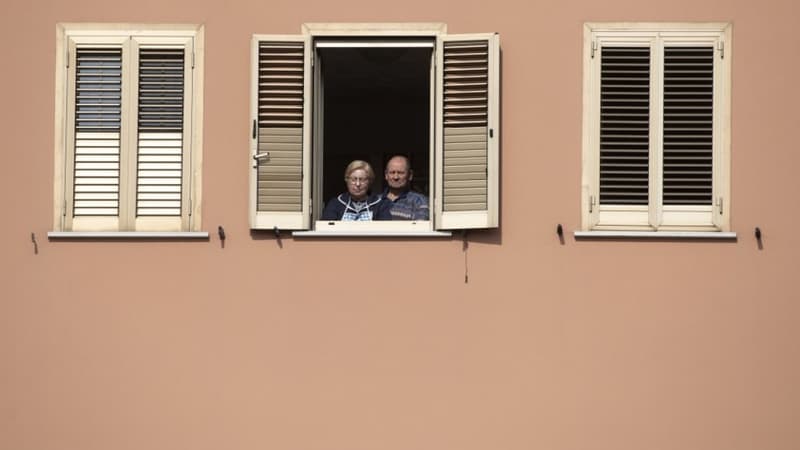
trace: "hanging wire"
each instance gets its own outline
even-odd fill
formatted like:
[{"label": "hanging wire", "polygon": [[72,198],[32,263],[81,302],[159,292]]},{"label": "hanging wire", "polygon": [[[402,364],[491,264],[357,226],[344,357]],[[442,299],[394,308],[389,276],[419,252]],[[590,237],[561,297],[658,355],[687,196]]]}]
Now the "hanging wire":
[{"label": "hanging wire", "polygon": [[466,285],[469,281],[468,266],[468,253],[469,243],[467,237],[468,234],[466,230],[462,234],[462,251],[464,255],[464,282]]}]

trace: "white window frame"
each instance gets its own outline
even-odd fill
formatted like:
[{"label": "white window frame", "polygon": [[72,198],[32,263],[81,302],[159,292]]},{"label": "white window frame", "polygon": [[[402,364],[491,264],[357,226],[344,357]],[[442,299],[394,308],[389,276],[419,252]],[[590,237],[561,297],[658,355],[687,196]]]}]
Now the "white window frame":
[{"label": "white window frame", "polygon": [[[251,84],[251,118],[254,128],[250,148],[251,189],[250,210],[250,224],[253,229],[278,229],[299,230],[294,233],[301,236],[328,235],[356,236],[363,235],[398,235],[402,236],[441,235],[443,230],[470,228],[493,228],[499,225],[499,144],[500,138],[499,117],[499,39],[496,34],[448,35],[446,25],[441,23],[308,23],[302,25],[301,35],[253,35],[251,63],[254,68],[258,65],[258,46],[261,41],[302,43],[306,52],[305,65],[304,123],[314,125],[303,129],[302,153],[304,161],[302,171],[302,186],[306,194],[301,203],[300,210],[295,212],[279,212],[266,214],[257,210],[257,164],[252,161],[260,157],[255,130],[258,114],[258,82],[255,69]],[[321,174],[311,170],[310,161],[318,168],[321,163],[321,152],[311,147],[311,141],[319,142],[319,112],[311,99],[311,87],[317,79],[311,60],[315,51],[313,40],[318,37],[360,37],[371,38],[418,37],[430,39],[434,49],[431,70],[431,91],[430,160],[431,188],[430,193],[431,221],[375,221],[364,223],[318,220],[321,202],[309,194],[320,196]],[[468,38],[488,40],[490,47],[489,76],[490,84],[495,83],[488,101],[491,136],[488,140],[487,181],[488,186],[486,210],[481,212],[442,211],[442,188],[439,173],[443,173],[442,148],[442,136],[436,132],[442,122],[442,91],[437,82],[440,76],[443,41]],[[382,176],[383,167],[375,167],[376,176]],[[310,220],[312,204],[314,208],[314,223]],[[313,178],[315,186],[309,186]]]},{"label": "white window frame", "polygon": [[[728,23],[587,23],[584,27],[583,58],[583,123],[582,228],[584,232],[594,231],[613,232],[620,231],[673,233],[692,232],[726,232],[730,230],[730,119],[732,26]],[[714,65],[712,153],[712,206],[662,205],[662,155],[663,125],[661,109],[663,105],[663,50],[666,45],[708,45],[714,47]],[[645,46],[651,48],[651,80],[649,190],[648,204],[639,206],[621,205],[601,205],[599,200],[600,146],[600,60],[599,53],[604,45]]]},{"label": "white window frame", "polygon": [[[75,23],[57,24],[55,95],[55,153],[53,230],[50,237],[87,237],[106,236],[135,237],[139,236],[158,237],[203,237],[208,235],[200,232],[201,223],[203,66],[204,30],[203,25]],[[76,48],[80,46],[122,48],[122,102],[119,159],[119,203],[117,216],[85,216],[73,217],[73,175],[75,144],[75,98],[74,69],[69,67],[74,61]],[[181,190],[182,196],[180,216],[160,217],[154,216],[136,217],[137,153],[136,112],[138,97],[134,89],[138,82],[138,50],[140,46],[163,48],[186,48],[184,67],[188,67],[185,85],[182,146]]]}]

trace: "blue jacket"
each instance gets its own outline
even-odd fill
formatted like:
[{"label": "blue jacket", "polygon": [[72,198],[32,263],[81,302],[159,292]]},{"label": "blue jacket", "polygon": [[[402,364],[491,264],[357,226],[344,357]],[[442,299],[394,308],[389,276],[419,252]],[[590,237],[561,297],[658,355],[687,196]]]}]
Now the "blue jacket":
[{"label": "blue jacket", "polygon": [[409,190],[404,191],[400,196],[393,201],[387,198],[388,188],[383,195],[390,204],[390,210],[393,220],[430,220],[428,199],[425,195]]},{"label": "blue jacket", "polygon": [[361,202],[353,201],[349,193],[344,193],[332,199],[326,204],[322,214],[321,220],[333,220],[337,221],[341,220],[350,221],[387,220],[391,220],[392,216],[390,210],[391,206],[391,202],[380,194],[370,195],[365,201]]}]

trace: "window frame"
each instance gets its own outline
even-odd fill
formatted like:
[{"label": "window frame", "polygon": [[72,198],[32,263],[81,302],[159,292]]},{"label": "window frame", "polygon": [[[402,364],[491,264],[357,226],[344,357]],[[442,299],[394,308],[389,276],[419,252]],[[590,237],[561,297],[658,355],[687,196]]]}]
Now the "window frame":
[{"label": "window frame", "polygon": [[[55,88],[54,183],[53,231],[50,237],[68,237],[72,234],[89,237],[118,235],[128,237],[138,235],[180,237],[183,233],[190,237],[197,237],[201,226],[201,178],[203,130],[203,67],[204,25],[171,24],[61,23],[57,25]],[[70,67],[77,46],[88,45],[121,49],[121,93],[119,159],[118,216],[74,216],[73,195],[75,148],[75,92],[73,76],[75,68]],[[185,90],[183,101],[183,128],[181,140],[181,216],[137,216],[136,208],[138,133],[134,125],[138,118],[138,52],[139,46],[154,48],[184,48],[184,83],[192,83]]]},{"label": "window frame", "polygon": [[[446,229],[494,228],[499,225],[499,144],[500,137],[499,116],[499,38],[496,33],[460,35],[447,35],[447,26],[442,23],[307,23],[302,25],[300,35],[275,35],[253,34],[251,49],[251,119],[253,129],[250,144],[250,225],[252,229],[293,229],[298,236],[329,235],[355,236],[362,235],[420,236],[449,234]],[[406,38],[413,37],[430,38],[434,44],[431,85],[436,87],[431,94],[430,174],[432,179],[430,192],[431,221],[402,221],[372,222],[368,225],[336,221],[318,221],[320,200],[311,197],[319,192],[316,186],[322,182],[319,172],[310,168],[309,163],[318,168],[321,154],[310,145],[310,139],[317,141],[319,130],[316,125],[320,121],[316,100],[309,101],[317,89],[317,65],[309,62],[316,52],[314,41],[317,37],[372,38]],[[442,210],[441,183],[439,173],[444,173],[439,149],[442,144],[441,138],[436,132],[441,126],[441,56],[444,40],[485,39],[488,45],[487,76],[489,77],[487,107],[489,116],[486,160],[487,207],[477,214],[446,212]],[[258,169],[259,148],[258,115],[259,107],[258,84],[259,44],[282,41],[302,42],[305,50],[304,123],[303,138],[302,187],[300,212],[289,213],[258,211]],[[375,168],[377,177],[383,173],[383,167]],[[315,186],[309,186],[313,179]]]},{"label": "window frame", "polygon": [[[584,27],[583,64],[582,221],[582,231],[679,233],[686,232],[726,232],[730,230],[730,115],[732,26],[728,23],[586,23]],[[712,45],[714,54],[712,129],[712,206],[664,205],[662,196],[663,172],[663,84],[664,47],[671,44],[684,45]],[[649,47],[651,53],[649,132],[649,197],[646,205],[601,205],[599,198],[600,176],[600,58],[594,55],[600,55],[604,42],[613,45]]]}]

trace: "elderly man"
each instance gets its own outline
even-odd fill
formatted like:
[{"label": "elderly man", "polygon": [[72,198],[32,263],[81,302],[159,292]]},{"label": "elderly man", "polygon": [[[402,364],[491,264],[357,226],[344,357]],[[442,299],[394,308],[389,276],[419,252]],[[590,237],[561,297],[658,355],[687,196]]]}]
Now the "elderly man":
[{"label": "elderly man", "polygon": [[399,155],[391,158],[386,165],[385,174],[385,179],[387,183],[387,187],[384,195],[391,203],[391,211],[392,220],[429,220],[429,204],[427,196],[410,190],[410,183],[413,178],[413,171],[411,170],[408,158]]}]

